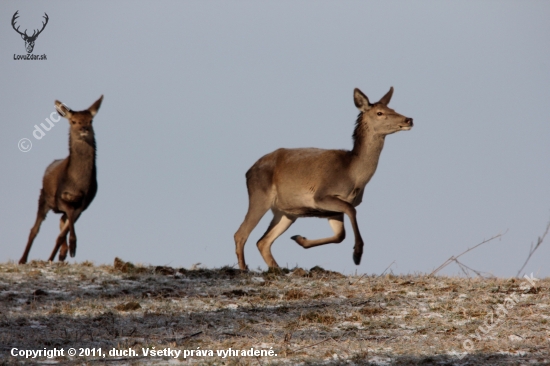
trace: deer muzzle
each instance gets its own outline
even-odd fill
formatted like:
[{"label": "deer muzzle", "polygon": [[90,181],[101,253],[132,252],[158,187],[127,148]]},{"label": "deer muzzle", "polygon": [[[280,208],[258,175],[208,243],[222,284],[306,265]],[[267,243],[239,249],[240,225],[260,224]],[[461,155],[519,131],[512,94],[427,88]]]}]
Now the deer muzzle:
[{"label": "deer muzzle", "polygon": [[403,125],[401,127],[402,130],[410,130],[413,126],[413,119],[411,118],[406,118]]}]

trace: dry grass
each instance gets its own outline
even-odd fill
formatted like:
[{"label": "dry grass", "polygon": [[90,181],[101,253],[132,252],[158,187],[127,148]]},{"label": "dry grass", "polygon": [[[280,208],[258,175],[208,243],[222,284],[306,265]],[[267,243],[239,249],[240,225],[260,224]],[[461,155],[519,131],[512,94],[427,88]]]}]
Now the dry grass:
[{"label": "dry grass", "polygon": [[[345,276],[319,268],[243,273],[232,268],[187,270],[177,268],[140,266],[116,259],[114,266],[95,266],[88,261],[74,266],[35,261],[22,266],[9,263],[0,265],[0,364],[17,364],[22,359],[9,356],[13,347],[24,349],[100,347],[104,350],[133,348],[140,354],[142,347],[170,348],[183,350],[250,349],[274,349],[278,357],[182,357],[171,362],[213,365],[324,364],[391,365],[550,365],[550,279],[539,280],[536,287],[522,288],[523,281],[512,279],[472,279],[453,277],[404,276]],[[133,364],[168,363],[167,357],[132,358],[63,357],[55,359],[63,364],[94,364],[100,363]],[[491,312],[496,312],[512,296],[517,302],[487,335],[479,331]],[[453,352],[465,352],[461,344],[469,338],[475,350],[460,359]],[[478,331],[480,340],[469,337]]]}]

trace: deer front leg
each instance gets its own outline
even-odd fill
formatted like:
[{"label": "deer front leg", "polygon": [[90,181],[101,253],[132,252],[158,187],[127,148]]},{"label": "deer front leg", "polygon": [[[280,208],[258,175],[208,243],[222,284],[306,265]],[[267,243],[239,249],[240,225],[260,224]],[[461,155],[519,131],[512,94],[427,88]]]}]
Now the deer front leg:
[{"label": "deer front leg", "polygon": [[[67,246],[66,242],[66,238],[67,234],[68,233],[70,228],[68,220],[65,220],[63,225],[60,222],[61,230],[61,231],[56,240],[56,244],[49,258],[49,261],[53,262],[58,251],[64,244],[65,247]],[[62,261],[65,259],[66,253],[66,248],[65,251],[63,258],[62,255],[63,253],[63,249],[60,255],[59,260]],[[61,220],[62,221],[63,221],[63,217],[67,217],[64,214]]]},{"label": "deer front leg", "polygon": [[[68,247],[66,238],[66,234],[61,238],[63,239],[60,248],[58,260],[62,263],[66,258],[68,251]],[[64,213],[60,220],[60,235],[63,230],[67,224],[67,218],[65,214]]]},{"label": "deer front leg", "polygon": [[354,263],[359,266],[362,256],[364,243],[358,228],[356,217],[356,209],[351,204],[336,197],[332,196],[323,196],[325,197],[316,198],[315,202],[317,208],[328,211],[339,212],[346,214],[349,218],[351,223],[355,238],[355,242],[353,256]]},{"label": "deer front leg", "polygon": [[[67,252],[69,251],[69,247],[67,244],[67,237],[65,233],[63,244],[62,242],[61,246],[61,250],[59,253],[59,261],[62,262],[67,258]],[[66,216],[64,214],[59,223],[59,226],[62,231],[63,227],[67,224],[68,226],[68,221]],[[75,225],[82,212],[81,210],[76,210],[75,214],[76,216],[73,223]],[[74,255],[70,256],[74,258]],[[75,245],[76,247],[76,243],[75,241]],[[76,236],[75,239],[76,241]]]},{"label": "deer front leg", "polygon": [[60,221],[60,225],[61,231],[57,238],[55,246],[49,259],[49,261],[53,261],[57,253],[61,247],[61,250],[59,260],[64,262],[67,252],[67,234],[69,234],[69,253],[71,257],[74,257],[76,252],[76,235],[74,225],[82,211],[79,207],[76,209],[65,202],[63,205],[63,211],[65,212]]},{"label": "deer front leg", "polygon": [[69,253],[71,257],[75,257],[76,253],[76,248],[77,240],[76,236],[75,227],[74,226],[76,222],[82,211],[81,209],[76,209],[67,215],[67,221],[69,224],[70,229],[69,238]]}]

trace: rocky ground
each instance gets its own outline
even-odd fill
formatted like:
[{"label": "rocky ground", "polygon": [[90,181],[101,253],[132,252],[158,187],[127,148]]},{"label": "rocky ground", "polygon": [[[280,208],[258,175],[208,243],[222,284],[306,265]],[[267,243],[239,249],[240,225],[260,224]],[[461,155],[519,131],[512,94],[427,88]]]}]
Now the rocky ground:
[{"label": "rocky ground", "polygon": [[[244,273],[232,268],[190,270],[167,267],[141,266],[115,259],[114,266],[96,266],[88,262],[72,265],[34,261],[26,265],[0,264],[0,364],[151,364],[258,365],[294,364],[315,365],[550,365],[550,279],[513,279],[424,276],[346,276],[320,268]],[[50,358],[29,353],[26,359],[25,352],[49,351],[63,349],[63,354]],[[74,356],[68,356],[70,347],[78,353]]]}]

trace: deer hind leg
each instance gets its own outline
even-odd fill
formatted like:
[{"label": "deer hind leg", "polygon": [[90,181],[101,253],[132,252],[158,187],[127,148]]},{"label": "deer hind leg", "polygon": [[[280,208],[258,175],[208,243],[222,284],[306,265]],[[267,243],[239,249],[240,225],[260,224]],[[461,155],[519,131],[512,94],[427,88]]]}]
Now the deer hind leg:
[{"label": "deer hind leg", "polygon": [[42,189],[39,198],[39,202],[36,221],[30,232],[27,244],[24,252],[18,264],[26,264],[30,250],[34,240],[39,231],[42,222],[44,221],[49,210],[50,209],[46,203],[45,194]]},{"label": "deer hind leg", "polygon": [[268,210],[270,206],[270,201],[268,196],[262,193],[259,193],[250,197],[248,211],[242,224],[234,235],[235,244],[236,246],[236,253],[238,260],[240,270],[247,270],[248,268],[245,262],[244,253],[244,247],[249,236],[252,231],[257,225],[258,223]]},{"label": "deer hind leg", "polygon": [[359,230],[356,218],[356,209],[351,204],[340,199],[336,197],[330,196],[320,198],[316,198],[316,203],[317,207],[324,210],[337,212],[341,212],[345,214],[349,217],[351,223],[355,238],[355,242],[353,256],[354,263],[359,266],[362,256],[364,243]]},{"label": "deer hind leg", "polygon": [[257,243],[257,246],[264,260],[269,267],[275,268],[279,267],[272,255],[271,251],[271,247],[274,241],[288,229],[294,222],[297,218],[287,216],[279,211],[274,211],[274,216],[267,230]]},{"label": "deer hind leg", "polygon": [[306,249],[326,244],[337,243],[341,243],[345,238],[345,230],[343,222],[343,215],[337,215],[339,216],[332,217],[328,219],[330,225],[334,233],[334,236],[326,238],[314,240],[310,240],[306,238],[299,235],[296,235],[290,238],[292,239],[301,246]]}]

